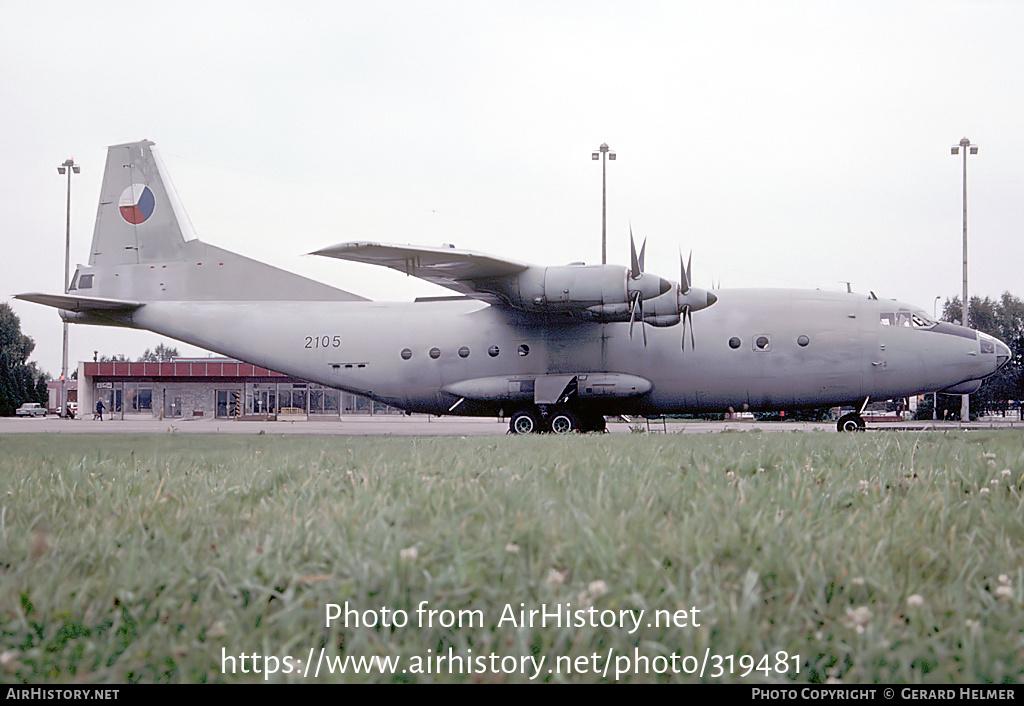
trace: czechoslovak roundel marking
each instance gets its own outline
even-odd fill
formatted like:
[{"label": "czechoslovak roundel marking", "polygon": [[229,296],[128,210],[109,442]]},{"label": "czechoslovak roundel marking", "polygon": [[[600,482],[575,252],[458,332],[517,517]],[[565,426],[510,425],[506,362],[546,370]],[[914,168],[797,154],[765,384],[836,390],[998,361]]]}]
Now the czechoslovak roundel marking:
[{"label": "czechoslovak roundel marking", "polygon": [[155,208],[155,197],[151,189],[143,184],[132,184],[123,191],[119,199],[119,210],[122,217],[126,222],[135,225],[141,224],[151,217]]}]

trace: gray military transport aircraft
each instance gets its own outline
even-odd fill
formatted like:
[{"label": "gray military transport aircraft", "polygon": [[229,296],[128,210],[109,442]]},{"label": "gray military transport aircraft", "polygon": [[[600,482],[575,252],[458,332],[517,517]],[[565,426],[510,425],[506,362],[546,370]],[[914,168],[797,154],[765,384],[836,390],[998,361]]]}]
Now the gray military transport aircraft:
[{"label": "gray military transport aircraft", "polygon": [[276,371],[365,396],[409,412],[472,416],[510,416],[510,430],[517,434],[604,430],[605,415],[647,415],[850,406],[858,410],[838,420],[840,431],[864,428],[861,413],[868,402],[937,391],[958,394],[972,393],[1009,358],[1009,347],[984,333],[931,319],[923,310],[900,302],[851,293],[773,289],[704,290],[693,286],[689,264],[676,283],[644,272],[644,252],[633,249],[631,266],[538,266],[453,248],[353,242],[326,247],[314,254],[391,268],[453,290],[453,295],[396,303],[376,302],[198,241],[150,140],[109,147],[88,267],[79,265],[67,294],[20,294],[18,298],[58,308],[64,321],[144,329]]}]

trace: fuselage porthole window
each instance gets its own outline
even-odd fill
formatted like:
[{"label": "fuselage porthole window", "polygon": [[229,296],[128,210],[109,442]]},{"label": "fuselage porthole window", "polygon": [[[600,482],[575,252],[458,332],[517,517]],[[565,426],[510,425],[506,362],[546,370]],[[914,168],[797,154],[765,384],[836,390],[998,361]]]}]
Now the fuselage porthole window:
[{"label": "fuselage porthole window", "polygon": [[519,356],[524,357],[530,354],[530,347],[526,344],[521,344],[518,348],[518,352]]},{"label": "fuselage porthole window", "polygon": [[439,358],[441,353],[439,349],[435,347],[436,348],[431,348],[429,351],[429,355],[432,359],[436,359]]},{"label": "fuselage porthole window", "polygon": [[493,344],[488,350],[489,356],[493,357],[497,357],[500,352],[499,347]]},{"label": "fuselage porthole window", "polygon": [[458,355],[462,358],[468,358],[470,354],[470,349],[465,346],[461,346],[458,351]]},{"label": "fuselage porthole window", "polygon": [[771,351],[771,340],[769,335],[757,335],[754,340],[754,348],[758,351]]},{"label": "fuselage porthole window", "polygon": [[404,360],[409,360],[412,356],[412,352],[410,348],[406,348],[401,351],[401,358]]},{"label": "fuselage porthole window", "polygon": [[733,337],[729,339],[728,343],[731,349],[736,349],[740,348],[741,344],[741,339],[737,337]]},{"label": "fuselage porthole window", "polygon": [[797,342],[801,347],[805,347],[809,345],[809,339],[806,335],[802,335],[798,337]]}]

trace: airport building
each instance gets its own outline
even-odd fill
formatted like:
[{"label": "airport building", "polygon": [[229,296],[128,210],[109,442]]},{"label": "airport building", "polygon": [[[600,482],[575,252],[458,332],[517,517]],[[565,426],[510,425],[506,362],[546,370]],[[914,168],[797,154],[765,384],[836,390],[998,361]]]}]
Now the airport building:
[{"label": "airport building", "polygon": [[80,362],[78,368],[79,417],[93,414],[98,401],[103,401],[104,417],[127,418],[189,419],[206,418],[248,420],[298,420],[339,418],[345,414],[389,414],[402,412],[363,397],[288,376],[257,366],[230,358],[181,358],[160,362]]}]

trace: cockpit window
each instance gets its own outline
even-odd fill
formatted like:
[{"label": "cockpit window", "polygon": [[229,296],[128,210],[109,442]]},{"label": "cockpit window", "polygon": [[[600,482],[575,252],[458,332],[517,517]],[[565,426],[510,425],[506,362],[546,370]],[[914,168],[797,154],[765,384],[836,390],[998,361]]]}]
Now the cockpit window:
[{"label": "cockpit window", "polygon": [[937,324],[921,311],[911,311],[906,309],[902,309],[894,313],[890,312],[882,312],[880,315],[880,324],[884,326],[895,326],[922,329],[929,329]]},{"label": "cockpit window", "polygon": [[914,328],[932,328],[936,323],[926,316],[916,312],[911,315],[911,323]]}]

